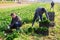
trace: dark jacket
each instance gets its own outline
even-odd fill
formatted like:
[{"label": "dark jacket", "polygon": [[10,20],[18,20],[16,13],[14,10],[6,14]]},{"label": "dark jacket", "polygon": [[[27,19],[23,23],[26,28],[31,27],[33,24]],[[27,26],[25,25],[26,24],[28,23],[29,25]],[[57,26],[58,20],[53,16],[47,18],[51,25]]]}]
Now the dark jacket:
[{"label": "dark jacket", "polygon": [[51,7],[55,6],[54,5],[54,2],[51,2]]},{"label": "dark jacket", "polygon": [[11,25],[10,24],[11,27],[15,25],[17,25],[21,26],[22,24],[21,20],[17,17],[19,16],[16,16],[16,18],[12,18]]},{"label": "dark jacket", "polygon": [[47,14],[47,12],[45,8],[37,8],[34,15],[32,26],[33,26],[35,21],[39,16],[42,21],[42,16],[44,12],[47,18],[49,18]]}]

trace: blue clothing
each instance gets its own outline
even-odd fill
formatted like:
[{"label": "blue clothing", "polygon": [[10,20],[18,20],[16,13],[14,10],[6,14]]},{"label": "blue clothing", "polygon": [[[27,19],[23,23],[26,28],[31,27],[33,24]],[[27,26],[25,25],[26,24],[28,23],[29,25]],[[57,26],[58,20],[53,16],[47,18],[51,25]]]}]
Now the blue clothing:
[{"label": "blue clothing", "polygon": [[46,8],[37,8],[35,13],[34,16],[32,25],[33,27],[35,21],[39,16],[39,18],[42,22],[42,16],[44,12],[47,18],[49,18],[46,10],[44,9]]},{"label": "blue clothing", "polygon": [[16,29],[22,26],[22,23],[20,19],[16,16],[16,18],[12,18],[11,24],[10,27],[12,29]]}]

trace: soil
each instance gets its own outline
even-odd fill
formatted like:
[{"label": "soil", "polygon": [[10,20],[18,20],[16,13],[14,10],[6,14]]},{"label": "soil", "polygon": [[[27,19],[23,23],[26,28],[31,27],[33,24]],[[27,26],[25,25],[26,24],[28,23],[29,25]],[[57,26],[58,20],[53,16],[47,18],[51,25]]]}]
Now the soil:
[{"label": "soil", "polygon": [[22,4],[15,3],[11,4],[0,4],[0,8],[9,8],[21,6],[27,6],[29,4]]}]

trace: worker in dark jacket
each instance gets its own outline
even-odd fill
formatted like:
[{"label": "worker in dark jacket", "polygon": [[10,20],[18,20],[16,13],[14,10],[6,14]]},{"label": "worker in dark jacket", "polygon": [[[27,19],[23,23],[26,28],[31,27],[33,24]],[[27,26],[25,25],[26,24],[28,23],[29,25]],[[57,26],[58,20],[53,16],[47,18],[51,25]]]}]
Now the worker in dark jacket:
[{"label": "worker in dark jacket", "polygon": [[8,25],[8,29],[4,30],[5,32],[5,34],[14,32],[12,30],[12,29],[16,29],[18,33],[18,31],[19,31],[21,26],[22,26],[21,18],[19,19],[17,15],[15,13],[11,13],[12,20],[9,26]]},{"label": "worker in dark jacket", "polygon": [[42,22],[43,18],[42,17],[43,13],[45,13],[47,18],[49,19],[49,17],[45,8],[37,8],[35,12],[33,22],[32,21],[32,26],[33,26],[35,21],[37,18],[41,19]]},{"label": "worker in dark jacket", "polygon": [[10,25],[10,29],[19,29],[22,25],[21,19],[19,19],[17,15],[15,13],[11,13],[12,20]]},{"label": "worker in dark jacket", "polygon": [[54,4],[55,4],[52,0],[51,5],[51,9],[54,9]]}]

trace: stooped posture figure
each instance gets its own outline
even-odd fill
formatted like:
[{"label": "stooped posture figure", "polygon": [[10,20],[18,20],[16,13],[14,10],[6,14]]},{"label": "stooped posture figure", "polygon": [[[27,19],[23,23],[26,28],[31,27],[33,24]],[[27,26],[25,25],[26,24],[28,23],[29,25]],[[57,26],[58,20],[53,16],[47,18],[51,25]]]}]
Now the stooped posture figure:
[{"label": "stooped posture figure", "polygon": [[51,5],[51,9],[55,10],[54,9],[54,2],[52,0]]},{"label": "stooped posture figure", "polygon": [[15,13],[11,13],[12,20],[10,26],[9,24],[11,30],[12,29],[16,29],[16,30],[20,29],[20,28],[22,25],[21,18],[19,19],[17,15]]},{"label": "stooped posture figure", "polygon": [[43,20],[42,16],[44,12],[48,20],[49,18],[49,17],[45,8],[37,8],[35,12],[32,24],[33,27],[35,21],[37,18],[41,19],[41,22]]},{"label": "stooped posture figure", "polygon": [[9,24],[8,29],[5,30],[5,35],[8,33],[12,33],[13,32],[12,29],[20,30],[20,28],[22,25],[21,18],[19,19],[17,15],[15,13],[11,13],[12,20],[11,21],[10,26]]}]

